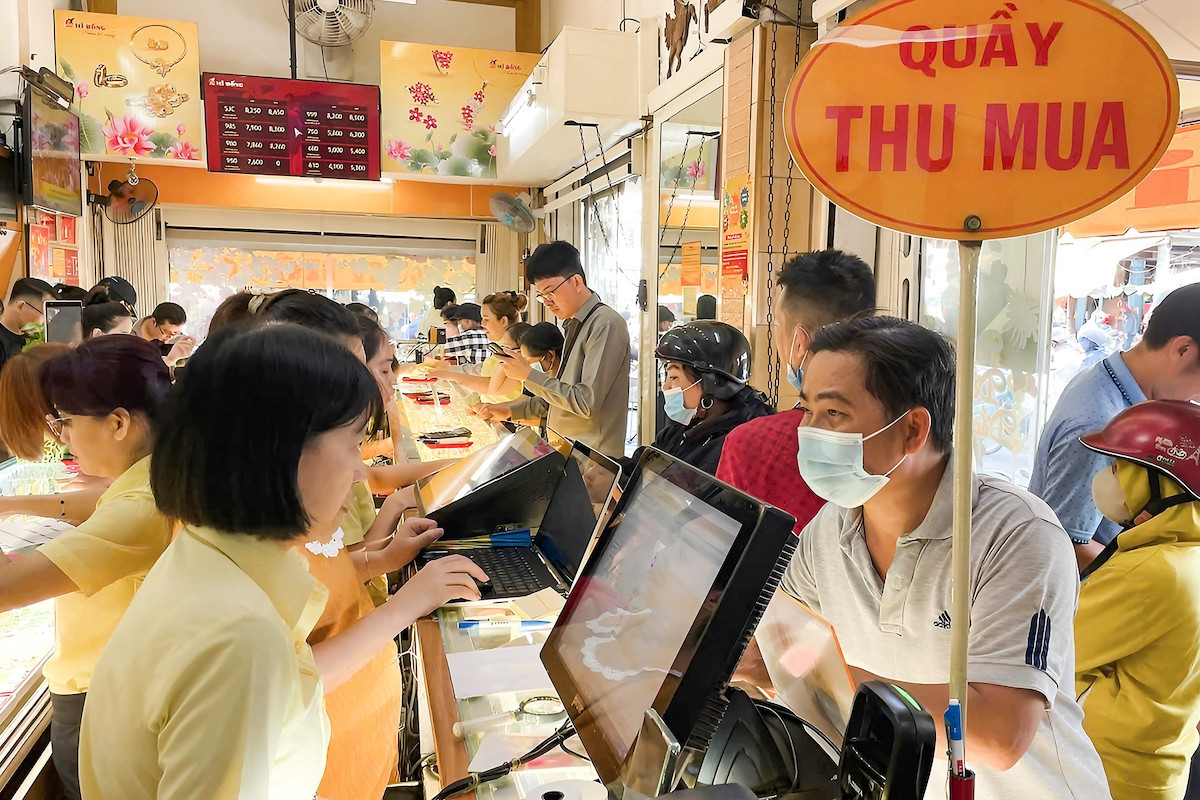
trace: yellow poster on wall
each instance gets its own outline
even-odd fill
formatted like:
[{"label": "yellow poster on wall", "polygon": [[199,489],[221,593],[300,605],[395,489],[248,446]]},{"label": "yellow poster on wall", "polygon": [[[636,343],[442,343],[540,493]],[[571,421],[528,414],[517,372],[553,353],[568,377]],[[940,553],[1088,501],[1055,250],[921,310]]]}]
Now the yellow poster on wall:
[{"label": "yellow poster on wall", "polygon": [[198,27],[195,23],[61,10],[55,10],[55,53],[59,74],[75,86],[75,107],[80,116],[80,148],[84,160],[123,161],[130,159],[159,159],[189,166],[204,166],[203,125],[198,48]]},{"label": "yellow poster on wall", "polygon": [[496,123],[540,59],[539,54],[520,53],[411,43],[381,41],[381,131],[384,147],[381,172],[395,176],[432,175],[487,179],[496,179]]}]

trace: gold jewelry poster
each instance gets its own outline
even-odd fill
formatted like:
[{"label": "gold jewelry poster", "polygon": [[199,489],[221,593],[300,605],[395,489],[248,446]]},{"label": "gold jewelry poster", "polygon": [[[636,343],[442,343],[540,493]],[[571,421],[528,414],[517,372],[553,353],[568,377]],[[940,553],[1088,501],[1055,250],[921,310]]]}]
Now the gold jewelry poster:
[{"label": "gold jewelry poster", "polygon": [[496,124],[540,59],[539,54],[484,50],[460,47],[381,41],[381,127],[383,143],[382,173],[396,176],[431,175],[484,179],[496,179]]},{"label": "gold jewelry poster", "polygon": [[55,9],[55,45],[58,74],[75,85],[75,109],[80,115],[80,153],[84,160],[123,161],[131,159],[161,160],[191,166],[204,166],[204,135],[198,50],[198,26],[194,23]]}]

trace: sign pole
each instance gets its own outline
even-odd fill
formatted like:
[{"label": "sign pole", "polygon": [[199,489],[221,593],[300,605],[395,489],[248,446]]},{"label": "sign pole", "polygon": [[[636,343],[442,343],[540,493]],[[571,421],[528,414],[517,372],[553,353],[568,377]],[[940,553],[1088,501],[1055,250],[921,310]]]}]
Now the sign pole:
[{"label": "sign pole", "polygon": [[[959,241],[960,287],[956,355],[956,387],[953,437],[955,454],[953,462],[953,548],[952,641],[949,695],[951,699],[958,699],[962,707],[964,726],[967,714],[967,660],[970,607],[970,542],[971,528],[973,391],[979,261],[982,243],[978,241]],[[978,229],[978,217],[970,217],[967,223],[968,229]]]}]

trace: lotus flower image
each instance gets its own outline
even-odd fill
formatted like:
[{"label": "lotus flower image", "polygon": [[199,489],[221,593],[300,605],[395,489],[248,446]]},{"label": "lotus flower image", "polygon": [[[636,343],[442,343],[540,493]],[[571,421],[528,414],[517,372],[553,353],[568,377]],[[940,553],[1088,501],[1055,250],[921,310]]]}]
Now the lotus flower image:
[{"label": "lotus flower image", "polygon": [[175,142],[169,149],[169,154],[171,158],[183,160],[199,160],[199,150],[194,144],[188,141],[180,139]]},{"label": "lotus flower image", "polygon": [[389,140],[386,145],[386,151],[388,156],[394,160],[399,161],[409,159],[412,153],[412,149],[410,145],[402,141],[396,140]]},{"label": "lotus flower image", "polygon": [[129,156],[145,156],[157,149],[149,138],[155,130],[147,123],[132,115],[127,115],[119,118],[111,116],[102,129],[108,150],[120,155]]}]

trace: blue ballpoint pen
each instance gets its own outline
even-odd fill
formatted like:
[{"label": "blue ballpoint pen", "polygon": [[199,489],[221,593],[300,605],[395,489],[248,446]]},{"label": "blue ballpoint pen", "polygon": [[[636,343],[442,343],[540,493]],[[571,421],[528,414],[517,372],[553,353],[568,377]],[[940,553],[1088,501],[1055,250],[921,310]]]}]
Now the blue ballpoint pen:
[{"label": "blue ballpoint pen", "polygon": [[519,620],[488,619],[484,620],[465,620],[459,621],[457,627],[461,629],[501,629],[538,630],[545,629],[553,626],[555,622],[546,620]]}]

